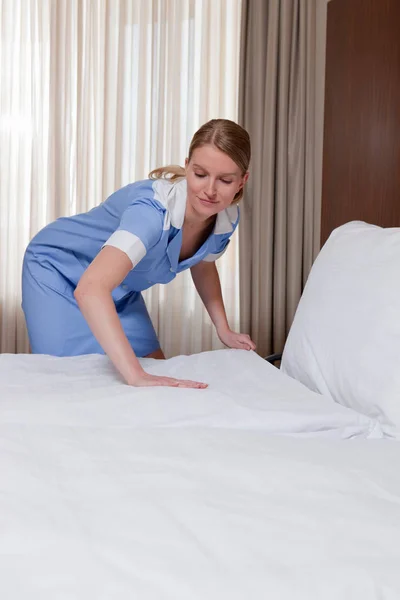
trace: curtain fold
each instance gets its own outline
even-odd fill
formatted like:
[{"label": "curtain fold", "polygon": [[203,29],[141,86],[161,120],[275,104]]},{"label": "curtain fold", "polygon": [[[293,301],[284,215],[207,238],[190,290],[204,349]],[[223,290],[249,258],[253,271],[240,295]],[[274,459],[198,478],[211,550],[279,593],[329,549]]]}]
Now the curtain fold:
[{"label": "curtain fold", "polygon": [[[27,352],[28,344],[23,315],[20,306],[20,276],[24,249],[35,233],[55,218],[89,210],[122,185],[145,177],[152,168],[171,163],[183,164],[191,137],[197,128],[208,119],[222,117],[237,120],[240,22],[241,0],[44,0],[0,0],[0,348],[0,352]],[[186,272],[168,286],[158,286],[146,293],[146,300],[163,348],[168,356],[221,347],[212,329],[210,321],[196,295],[190,276]],[[237,240],[233,240],[229,250],[218,264],[231,325],[238,328],[239,312]]]},{"label": "curtain fold", "polygon": [[245,191],[240,229],[240,304],[242,329],[250,333],[262,355],[282,350],[305,282],[319,246],[319,203],[317,180],[319,172],[315,157],[317,77],[316,65],[317,13],[317,0],[248,0],[243,2],[239,91],[239,121],[248,130],[252,140],[253,156],[250,178]]}]

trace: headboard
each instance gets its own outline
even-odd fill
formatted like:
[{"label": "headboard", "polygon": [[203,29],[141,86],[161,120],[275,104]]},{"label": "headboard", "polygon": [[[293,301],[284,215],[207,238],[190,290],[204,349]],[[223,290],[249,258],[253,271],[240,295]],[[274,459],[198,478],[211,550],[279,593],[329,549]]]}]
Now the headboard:
[{"label": "headboard", "polygon": [[327,9],[327,32],[325,88],[324,135],[322,195],[321,240],[322,245],[334,228],[350,220],[360,220],[386,227],[400,226],[400,39],[399,31],[400,15],[400,1],[393,0],[330,0]]}]

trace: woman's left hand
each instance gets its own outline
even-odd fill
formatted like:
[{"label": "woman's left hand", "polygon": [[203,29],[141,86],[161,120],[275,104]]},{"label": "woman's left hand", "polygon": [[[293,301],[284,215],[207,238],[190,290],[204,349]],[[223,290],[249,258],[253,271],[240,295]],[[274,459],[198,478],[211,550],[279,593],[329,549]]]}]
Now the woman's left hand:
[{"label": "woman's left hand", "polygon": [[222,331],[218,331],[219,338],[227,347],[232,348],[248,350],[255,350],[256,346],[251,339],[249,335],[235,332],[229,329],[227,329]]}]

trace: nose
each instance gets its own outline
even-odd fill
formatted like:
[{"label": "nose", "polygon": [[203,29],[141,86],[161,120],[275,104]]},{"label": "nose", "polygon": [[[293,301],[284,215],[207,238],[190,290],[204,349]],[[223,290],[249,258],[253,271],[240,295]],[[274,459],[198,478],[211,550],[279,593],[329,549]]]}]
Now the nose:
[{"label": "nose", "polygon": [[216,192],[216,180],[210,177],[208,180],[207,185],[205,191],[205,195],[206,193],[207,197],[212,198],[215,196]]}]

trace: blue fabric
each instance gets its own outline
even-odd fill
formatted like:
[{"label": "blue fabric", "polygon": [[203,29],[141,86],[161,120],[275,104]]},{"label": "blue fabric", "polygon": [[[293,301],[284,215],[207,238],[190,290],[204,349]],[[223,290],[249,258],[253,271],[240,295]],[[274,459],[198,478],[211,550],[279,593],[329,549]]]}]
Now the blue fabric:
[{"label": "blue fabric", "polygon": [[[48,266],[44,269],[40,262],[30,259],[24,266],[22,285],[23,306],[32,352],[36,354],[48,354],[56,356],[73,356],[87,354],[104,354],[103,350],[93,335],[77,304],[73,295],[74,287],[67,283],[60,273]],[[137,292],[129,292],[121,299],[115,302],[116,310],[125,333],[136,355],[143,358],[160,348],[158,339],[141,294]],[[48,282],[51,277],[51,286],[42,279]],[[45,272],[45,278],[41,277]]]},{"label": "blue fabric", "polygon": [[198,263],[210,254],[217,254],[224,249],[238,222],[233,223],[230,231],[210,236],[195,255],[179,263],[182,234],[180,227],[172,225],[178,213],[182,214],[186,200],[186,188],[182,187],[174,200],[175,212],[169,209],[168,196],[176,190],[172,184],[164,182],[158,187],[167,190],[165,203],[156,190],[157,183],[151,180],[145,180],[124,187],[114,193],[104,202],[86,213],[58,219],[41,230],[30,243],[25,254],[22,278],[23,307],[33,352],[66,356],[103,352],[90,330],[77,305],[73,293],[83,273],[113,233],[119,230],[127,231],[138,237],[145,246],[147,253],[112,293],[116,308],[127,336],[137,356],[145,356],[158,348],[159,344],[140,292],[157,283],[167,283],[175,278],[176,274]]}]

